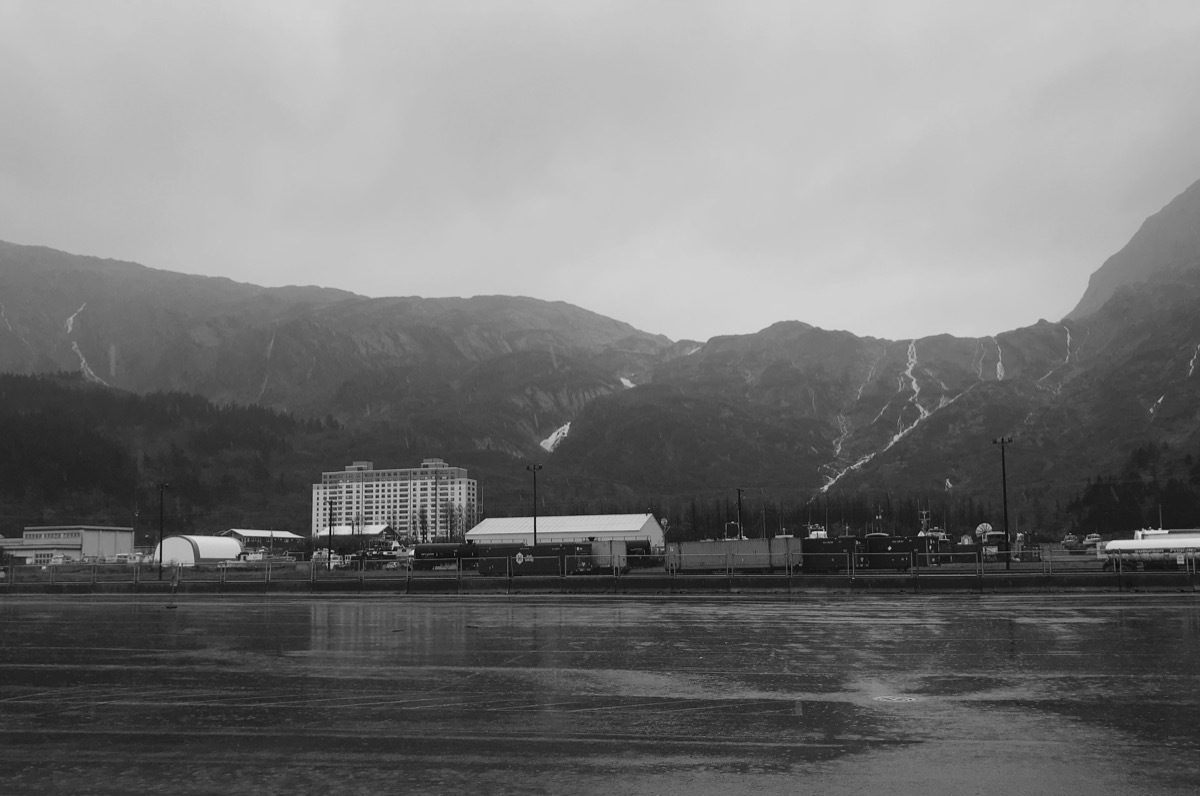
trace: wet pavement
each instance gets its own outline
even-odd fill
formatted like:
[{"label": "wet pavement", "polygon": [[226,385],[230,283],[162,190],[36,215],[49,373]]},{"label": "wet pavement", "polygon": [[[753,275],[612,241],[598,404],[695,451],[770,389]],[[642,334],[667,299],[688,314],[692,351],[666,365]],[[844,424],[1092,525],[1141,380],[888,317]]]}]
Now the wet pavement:
[{"label": "wet pavement", "polygon": [[795,794],[1072,794],[1195,793],[1200,786],[1200,601],[1188,595],[837,596],[791,600],[453,597],[299,598],[5,598],[0,603],[0,793],[350,793]]}]

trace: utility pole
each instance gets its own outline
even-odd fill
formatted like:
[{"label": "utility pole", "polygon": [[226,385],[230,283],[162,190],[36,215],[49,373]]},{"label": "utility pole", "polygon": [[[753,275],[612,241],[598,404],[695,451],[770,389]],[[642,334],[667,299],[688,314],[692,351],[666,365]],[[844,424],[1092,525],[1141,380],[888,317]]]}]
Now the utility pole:
[{"label": "utility pole", "polygon": [[738,537],[740,540],[743,536],[742,527],[742,494],[745,490],[744,488],[736,487],[737,499],[737,519]]},{"label": "utility pole", "polygon": [[439,471],[435,468],[432,473],[433,477],[433,531],[432,535],[434,542],[438,541],[440,526],[439,517],[440,507],[440,499],[438,491],[439,479]]},{"label": "utility pole", "polygon": [[165,490],[169,488],[169,483],[161,481],[158,485],[160,496],[159,539],[158,552],[158,579],[162,581],[164,552],[163,547],[163,534],[164,522]]},{"label": "utility pole", "polygon": [[537,472],[544,467],[540,464],[526,465],[526,470],[532,472],[533,476],[533,545],[536,549],[537,543],[537,517],[538,513],[537,496]]},{"label": "utility pole", "polygon": [[329,532],[328,543],[327,570],[331,571],[332,567],[333,545],[333,499],[327,496],[326,500],[328,516],[328,534]]},{"label": "utility pole", "polygon": [[1007,570],[1011,568],[1011,543],[1009,537],[1009,523],[1007,493],[1006,462],[1005,451],[1006,445],[1013,442],[1013,436],[1005,436],[993,439],[992,443],[1000,446],[1002,463],[1002,490],[1004,531],[1006,551],[1005,562]]}]

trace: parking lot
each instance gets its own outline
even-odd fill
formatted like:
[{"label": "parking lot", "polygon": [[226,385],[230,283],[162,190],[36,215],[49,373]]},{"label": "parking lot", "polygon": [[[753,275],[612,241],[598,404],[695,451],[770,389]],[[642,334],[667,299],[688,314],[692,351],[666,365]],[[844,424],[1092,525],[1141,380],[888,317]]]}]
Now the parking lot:
[{"label": "parking lot", "polygon": [[0,793],[244,792],[682,794],[927,793],[1191,794],[1200,760],[1200,731],[1193,719],[1200,696],[1200,609],[1192,595],[1033,595],[752,598],[408,597],[7,597],[0,601],[0,733],[5,751]]}]

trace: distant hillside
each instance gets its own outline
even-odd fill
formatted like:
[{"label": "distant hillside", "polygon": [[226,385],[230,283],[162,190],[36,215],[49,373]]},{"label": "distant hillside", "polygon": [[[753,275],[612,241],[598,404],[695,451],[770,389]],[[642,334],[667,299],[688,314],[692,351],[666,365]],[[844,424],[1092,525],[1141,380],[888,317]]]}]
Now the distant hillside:
[{"label": "distant hillside", "polygon": [[306,446],[328,445],[337,432],[316,421],[302,423],[290,417],[256,407],[217,406],[197,396],[176,393],[130,394],[87,382],[77,375],[32,377],[0,375],[0,483],[0,534],[17,537],[28,524],[94,523],[136,526],[141,544],[157,529],[159,501],[156,485],[167,481],[167,532],[214,532],[230,527],[287,527],[305,531],[308,522],[309,468],[301,451]]},{"label": "distant hillside", "polygon": [[92,382],[138,392],[172,390],[196,393],[218,402],[254,403],[307,416],[332,416],[353,427],[392,424],[396,435],[519,454],[537,450],[540,442],[594,397],[622,389],[620,378],[641,378],[659,355],[670,350],[670,341],[568,304],[489,295],[467,299],[367,299],[340,291],[311,288],[267,289],[220,279],[173,274],[133,264],[69,255],[42,248],[0,244],[0,371],[34,374],[74,369]]},{"label": "distant hillside", "polygon": [[[527,462],[544,463],[539,499],[547,511],[643,510],[649,506],[720,526],[736,488],[758,502],[760,521],[790,505],[906,513],[896,523],[915,522],[915,502],[961,514],[962,523],[995,521],[1000,491],[997,436],[1014,436],[1008,455],[1010,505],[1017,522],[1055,528],[1069,521],[1064,505],[1096,476],[1120,470],[1131,451],[1165,444],[1181,455],[1200,454],[1200,187],[1195,185],[1150,219],[1123,250],[1102,266],[1073,315],[982,338],[939,336],[893,342],[789,322],[774,324],[754,334],[677,343],[567,304],[499,296],[464,299],[370,299],[318,288],[269,289],[8,244],[0,245],[0,370],[28,374],[73,370],[90,383],[139,394],[167,391],[196,393],[219,405],[267,407],[298,424],[282,454],[284,484],[307,484],[356,458],[409,467],[432,455],[472,469],[492,516],[529,512]],[[187,436],[179,451],[190,456],[202,442]]]},{"label": "distant hillside", "polygon": [[[386,439],[254,407],[217,406],[200,397],[178,393],[130,394],[85,381],[79,374],[49,376],[0,375],[0,432],[7,444],[0,447],[0,535],[18,537],[25,526],[70,523],[132,525],[139,544],[152,544],[158,536],[159,483],[169,483],[164,502],[164,532],[212,534],[231,527],[273,528],[308,533],[312,483],[323,469],[339,469],[354,456],[364,456],[387,466],[416,465],[422,457],[406,440]],[[727,496],[700,495],[684,500],[663,500],[641,485],[626,485],[613,490],[577,482],[560,470],[546,470],[538,503],[545,514],[650,510],[673,526],[672,538],[696,538],[720,531],[737,514]],[[499,516],[528,513],[532,504],[528,473],[504,454],[450,450],[449,460],[466,467],[481,485],[484,515]],[[745,499],[746,528],[795,528],[813,519],[812,508],[797,497],[765,503],[757,494]],[[867,497],[839,501],[836,516],[849,527],[860,527],[874,518],[877,502]],[[916,517],[917,503],[897,497],[894,511]],[[969,501],[955,507],[959,515],[974,518],[979,510]]]}]

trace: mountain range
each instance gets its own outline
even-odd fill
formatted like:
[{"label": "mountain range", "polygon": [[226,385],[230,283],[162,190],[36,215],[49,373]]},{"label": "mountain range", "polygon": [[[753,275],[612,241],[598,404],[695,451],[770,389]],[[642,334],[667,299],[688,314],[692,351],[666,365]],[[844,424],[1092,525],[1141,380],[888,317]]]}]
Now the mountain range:
[{"label": "mountain range", "polygon": [[897,342],[782,321],[754,334],[677,342],[565,303],[504,296],[442,299],[367,298],[331,288],[268,288],[0,242],[0,371],[19,375],[73,371],[101,387],[141,394],[163,391],[194,393],[220,404],[256,404],[303,418],[317,418],[355,434],[343,461],[327,461],[310,475],[380,456],[379,466],[413,466],[434,455],[469,468],[503,513],[520,511],[520,502],[505,500],[524,483],[524,463],[538,461],[564,506],[628,505],[641,500],[729,495],[737,487],[765,496],[807,501],[849,493],[998,501],[1001,456],[994,438],[1013,437],[1005,452],[1010,502],[1029,522],[1054,523],[1064,501],[1097,474],[1117,470],[1133,448],[1155,443],[1194,452],[1200,436],[1200,182],[1146,221],[1133,238],[1094,273],[1076,308],[1065,317],[981,338],[935,336]]}]

